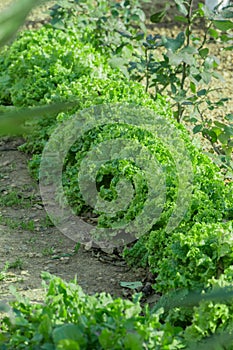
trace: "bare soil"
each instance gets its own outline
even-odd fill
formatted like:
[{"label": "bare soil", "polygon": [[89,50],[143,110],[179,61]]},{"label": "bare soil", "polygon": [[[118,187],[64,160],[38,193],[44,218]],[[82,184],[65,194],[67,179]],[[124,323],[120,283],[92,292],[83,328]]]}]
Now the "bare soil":
[{"label": "bare soil", "polygon": [[[48,220],[41,201],[38,185],[31,177],[27,169],[28,156],[18,151],[17,146],[23,141],[19,139],[2,139],[0,146],[0,186],[1,200],[6,202],[10,194],[16,193],[17,197],[13,206],[10,201],[0,206],[0,271],[4,271],[4,266],[9,265],[7,273],[2,272],[2,279],[0,283],[1,297],[9,296],[9,286],[13,285],[25,295],[33,295],[34,300],[40,299],[41,293],[41,271],[47,271],[61,277],[67,281],[72,280],[77,276],[78,283],[89,294],[105,291],[115,296],[130,296],[129,290],[121,288],[120,282],[141,281],[145,279],[146,272],[140,269],[132,271],[117,254],[107,254],[97,249],[86,250],[83,246],[78,249],[76,243],[65,236],[54,227]],[[29,222],[29,229],[21,228],[22,222],[24,226]]]}]

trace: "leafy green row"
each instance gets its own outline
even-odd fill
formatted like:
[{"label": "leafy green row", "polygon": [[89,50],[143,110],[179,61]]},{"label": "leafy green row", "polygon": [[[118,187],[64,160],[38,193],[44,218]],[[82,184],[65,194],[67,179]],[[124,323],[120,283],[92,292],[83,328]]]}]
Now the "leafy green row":
[{"label": "leafy green row", "polygon": [[0,344],[4,344],[0,349],[26,349],[30,350],[41,349],[48,350],[95,349],[118,350],[125,349],[130,350],[155,349],[173,349],[182,348],[181,339],[179,335],[180,328],[171,328],[169,324],[164,324],[160,323],[159,318],[162,310],[151,315],[147,307],[144,311],[140,305],[140,295],[135,295],[133,303],[129,300],[117,299],[113,300],[111,296],[104,293],[97,295],[89,296],[84,293],[81,288],[74,282],[67,283],[59,278],[44,273],[44,278],[50,282],[47,288],[47,293],[43,305],[35,304],[34,305],[18,296],[16,301],[12,303],[12,307],[17,310],[11,322],[6,318],[2,323],[2,328],[4,332],[0,337]]},{"label": "leafy green row", "polygon": [[[30,350],[41,349],[47,350],[94,349],[106,350],[111,349],[141,350],[146,349],[156,350],[165,349],[173,350],[178,349],[194,349],[198,346],[202,346],[201,349],[219,349],[218,340],[228,349],[232,349],[231,344],[232,340],[230,319],[232,312],[231,300],[233,295],[232,284],[225,276],[219,280],[213,279],[211,283],[214,289],[211,294],[205,293],[201,296],[199,294],[177,293],[161,299],[152,312],[147,307],[143,308],[140,305],[140,294],[135,294],[132,301],[117,299],[113,300],[111,296],[104,293],[97,295],[89,296],[85,294],[75,280],[68,283],[59,278],[43,272],[42,277],[46,282],[42,283],[46,290],[46,296],[43,304],[33,304],[12,290],[17,300],[11,303],[12,309],[3,311],[8,311],[10,316],[5,316],[1,323],[0,348],[4,350],[11,349],[26,349]],[[172,315],[164,322],[164,317],[171,308],[175,317],[179,312],[178,305],[186,305],[186,309],[193,315],[192,324],[183,331],[182,327],[173,325]],[[209,343],[196,343],[210,334],[216,332],[220,336]],[[218,288],[224,285],[229,285],[222,293]],[[226,301],[220,303],[224,295]],[[194,312],[190,310],[190,306],[194,306]],[[184,319],[179,318],[180,325]]]},{"label": "leafy green row", "polygon": [[[108,78],[113,72],[108,66],[105,58],[98,53],[91,45],[82,44],[79,39],[79,35],[74,31],[65,32],[46,27],[42,27],[39,31],[24,31],[16,41],[11,46],[10,51],[7,49],[1,52],[1,59],[0,63],[1,71],[0,79],[1,87],[1,93],[0,98],[1,104],[19,106],[29,106],[37,104],[59,100],[65,95],[64,100],[70,92],[67,90],[72,82],[76,82],[81,76],[88,76],[92,79],[98,78],[104,80]],[[115,71],[115,80],[120,79],[119,75]]]}]

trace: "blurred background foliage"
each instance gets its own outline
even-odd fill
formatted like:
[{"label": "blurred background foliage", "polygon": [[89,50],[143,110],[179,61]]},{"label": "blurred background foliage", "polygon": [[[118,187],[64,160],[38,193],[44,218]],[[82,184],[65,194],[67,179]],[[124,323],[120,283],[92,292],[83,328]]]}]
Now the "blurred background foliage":
[{"label": "blurred background foliage", "polygon": [[[0,110],[0,135],[20,135],[26,132],[29,132],[29,128],[25,129],[24,126],[25,121],[32,118],[37,118],[49,113],[52,114],[60,112],[65,111],[74,105],[74,103],[58,103],[49,105],[29,108],[1,107]],[[6,44],[10,42],[14,37],[19,28],[22,26],[31,10],[36,6],[38,6],[45,2],[44,0],[19,0],[13,2],[8,6],[1,12],[0,23],[0,50]]]}]

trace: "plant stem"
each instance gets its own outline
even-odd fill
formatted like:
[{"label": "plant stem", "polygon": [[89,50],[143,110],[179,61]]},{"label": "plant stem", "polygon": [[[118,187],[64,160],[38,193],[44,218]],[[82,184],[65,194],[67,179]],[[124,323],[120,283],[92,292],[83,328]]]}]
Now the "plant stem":
[{"label": "plant stem", "polygon": [[[188,13],[186,17],[188,21],[188,24],[186,30],[186,46],[187,48],[190,44],[190,39],[192,31],[192,12],[193,0],[190,0],[188,4]],[[184,89],[184,87],[185,81],[188,75],[187,74],[187,66],[186,62],[183,62],[182,67],[182,74],[181,83],[180,87],[182,92]],[[182,116],[184,109],[181,105],[182,104],[178,103],[178,111],[177,120],[180,124]]]},{"label": "plant stem", "polygon": [[[188,13],[186,17],[188,21],[188,25],[186,31],[186,39],[187,41],[186,46],[188,47],[190,44],[190,39],[192,31],[192,12],[193,0],[190,0],[189,4],[188,5]],[[185,81],[187,77],[187,65],[184,61],[183,64],[182,75],[181,86],[181,90],[183,90]]]},{"label": "plant stem", "polygon": [[208,25],[205,29],[203,41],[202,42],[198,49],[198,51],[202,49],[205,44],[207,40],[207,36],[208,32],[212,25],[213,24],[211,20]]},{"label": "plant stem", "polygon": [[149,86],[149,66],[148,53],[148,49],[145,50],[146,66],[146,92],[148,92]]}]

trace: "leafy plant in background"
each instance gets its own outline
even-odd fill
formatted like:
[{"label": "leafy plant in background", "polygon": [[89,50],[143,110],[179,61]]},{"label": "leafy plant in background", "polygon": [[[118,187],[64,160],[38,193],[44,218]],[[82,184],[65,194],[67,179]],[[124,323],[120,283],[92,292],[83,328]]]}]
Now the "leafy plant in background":
[{"label": "leafy plant in background", "polygon": [[10,7],[5,10],[1,15],[0,26],[1,30],[0,39],[0,46],[2,46],[8,42],[14,36],[16,32],[19,28],[24,22],[27,16],[31,10],[35,5],[39,3],[38,0],[23,0],[21,1],[16,1],[13,6]]},{"label": "leafy plant in background", "polygon": [[[229,32],[233,27],[232,17],[233,13],[230,7],[218,14],[209,11],[203,4],[199,4],[197,9],[193,9],[193,0],[185,1],[175,1],[180,14],[174,18],[183,28],[176,38],[172,38],[158,34],[152,35],[127,35],[130,39],[130,43],[126,45],[135,47],[134,59],[129,62],[119,61],[124,70],[126,65],[131,79],[143,82],[146,89],[154,100],[160,94],[167,94],[170,98],[174,116],[178,122],[194,124],[193,133],[201,132],[203,137],[210,141],[214,151],[220,156],[221,164],[232,168],[233,163],[231,158],[233,142],[232,114],[225,115],[225,122],[217,122],[208,117],[209,112],[223,105],[230,98],[222,98],[212,102],[211,93],[215,90],[210,87],[212,78],[223,80],[217,70],[219,63],[219,59],[210,53],[207,43],[212,36],[216,41],[216,45],[220,43],[226,50],[232,50],[232,46],[226,45],[232,41],[232,36]],[[166,15],[166,11],[170,8],[167,2],[163,11],[153,14],[150,19],[154,23],[162,22]],[[195,30],[200,22],[205,22],[205,27],[202,35]]]},{"label": "leafy plant in background", "polygon": [[[174,18],[183,26],[183,30],[174,38],[158,35],[147,35],[144,23],[145,17],[138,1],[135,1],[97,1],[97,3],[85,1],[72,1],[58,2],[51,10],[52,19],[51,23],[54,27],[68,31],[71,26],[78,30],[84,42],[90,43],[98,50],[110,57],[109,63],[114,68],[119,67],[125,75],[131,79],[143,82],[146,90],[154,100],[158,95],[165,94],[170,97],[173,108],[173,113],[178,122],[182,122],[194,125],[193,130],[194,134],[201,132],[203,137],[211,143],[213,152],[218,156],[213,158],[226,172],[230,169],[226,176],[231,177],[233,163],[231,157],[233,148],[232,114],[224,116],[225,121],[217,122],[208,117],[209,112],[223,105],[230,98],[224,97],[216,101],[212,101],[211,94],[214,90],[210,87],[212,78],[223,80],[217,70],[219,63],[218,58],[210,54],[207,44],[209,39],[213,38],[227,50],[232,50],[232,45],[226,45],[232,40],[232,36],[228,31],[233,28],[231,7],[226,8],[220,14],[212,12],[201,3],[197,9],[193,9],[193,0],[186,1],[180,0],[175,1],[180,14]],[[150,19],[154,23],[162,22],[170,5],[168,1],[163,11],[153,14]],[[196,29],[200,22],[205,22],[204,34],[197,33]]]},{"label": "leafy plant in background", "polygon": [[[94,1],[90,0],[67,0],[63,1],[58,1],[51,9],[51,26],[67,31],[71,27],[77,30],[81,35],[83,40],[90,43],[97,48],[106,54],[109,54],[109,51],[115,52],[116,48],[119,51],[121,46],[124,46],[123,42],[123,38],[119,33],[123,32],[136,33],[136,28],[141,28],[141,30],[145,31],[145,15],[141,8],[141,1],[137,0],[122,0],[118,1],[112,0],[108,1],[102,0],[98,0]],[[142,0],[142,2],[150,2],[147,0]]]},{"label": "leafy plant in background", "polygon": [[[28,109],[28,108],[19,110],[11,106],[7,107],[7,106],[0,105],[0,135],[11,135],[9,134],[17,135],[21,135],[27,132],[24,127],[25,120],[38,118],[38,115],[45,115],[61,112],[59,111],[64,111],[72,107],[74,103],[60,104],[59,103],[48,106],[49,105],[38,107],[34,109]],[[0,54],[2,54],[2,46],[6,44],[9,40],[13,38],[19,28],[24,22],[31,9],[36,5],[39,5],[40,1],[36,0],[18,0],[8,8],[1,14],[0,27]],[[3,76],[3,81],[0,82],[5,84],[5,79]]]}]

